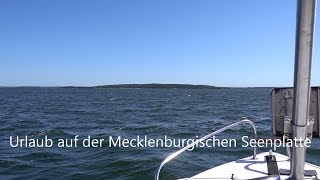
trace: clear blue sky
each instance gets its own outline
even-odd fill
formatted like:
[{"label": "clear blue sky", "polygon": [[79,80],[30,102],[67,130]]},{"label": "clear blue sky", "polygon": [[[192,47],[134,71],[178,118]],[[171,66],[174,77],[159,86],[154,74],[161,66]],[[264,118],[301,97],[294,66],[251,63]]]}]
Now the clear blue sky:
[{"label": "clear blue sky", "polygon": [[[133,83],[181,83],[206,84],[220,86],[292,86],[293,80],[296,4],[295,0],[267,0],[263,1],[251,0],[118,0],[50,0],[0,0],[0,86],[48,86],[79,85],[88,86],[106,84]],[[312,77],[312,85],[320,85],[320,61],[319,42],[320,38],[319,17],[317,19]]]}]

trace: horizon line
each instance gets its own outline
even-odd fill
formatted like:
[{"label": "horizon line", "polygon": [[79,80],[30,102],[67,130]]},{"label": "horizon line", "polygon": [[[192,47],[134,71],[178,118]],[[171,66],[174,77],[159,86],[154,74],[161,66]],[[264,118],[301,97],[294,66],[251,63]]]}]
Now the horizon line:
[{"label": "horizon line", "polygon": [[183,85],[204,86],[208,86],[220,88],[276,88],[291,87],[289,86],[217,86],[205,84],[198,84],[180,83],[120,83],[118,84],[112,84],[94,85],[7,85],[0,85],[0,88],[28,88],[26,87],[35,88],[59,88],[64,87],[83,88],[92,88],[104,86],[123,85],[143,85],[152,84],[163,85],[161,84],[170,85]]}]

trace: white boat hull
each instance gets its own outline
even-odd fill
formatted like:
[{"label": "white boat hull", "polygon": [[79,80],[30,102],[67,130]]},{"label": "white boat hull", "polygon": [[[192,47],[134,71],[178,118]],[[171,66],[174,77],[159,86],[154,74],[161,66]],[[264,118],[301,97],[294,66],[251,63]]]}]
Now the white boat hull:
[{"label": "white boat hull", "polygon": [[[190,178],[184,178],[183,180],[191,179],[194,180],[225,179],[252,179],[268,177],[268,173],[267,164],[265,160],[265,156],[270,154],[268,151],[263,153],[257,154],[256,159],[252,159],[252,156],[234,161],[227,163],[221,165],[210,169],[196,175]],[[288,157],[278,153],[271,153],[276,156],[277,164],[279,169],[283,169],[290,170],[290,161],[288,161]],[[305,163],[305,170],[315,170],[319,177],[320,173],[320,167],[309,163]],[[287,175],[280,175],[280,179],[288,179],[290,177]],[[312,177],[305,177],[305,179],[312,179]],[[279,179],[279,178],[272,177],[275,179]]]}]

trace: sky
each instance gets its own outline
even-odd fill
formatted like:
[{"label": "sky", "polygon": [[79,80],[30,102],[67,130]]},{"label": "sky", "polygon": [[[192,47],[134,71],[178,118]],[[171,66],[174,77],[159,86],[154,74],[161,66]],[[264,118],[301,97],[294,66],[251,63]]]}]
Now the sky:
[{"label": "sky", "polygon": [[[113,0],[27,0],[0,0],[0,86],[90,86],[108,84],[139,83],[174,83],[203,84],[216,86],[239,87],[270,87],[293,86],[296,9],[296,0],[266,0],[262,1],[252,0]],[[320,86],[320,37],[319,18],[316,18],[316,26],[311,85]]]}]

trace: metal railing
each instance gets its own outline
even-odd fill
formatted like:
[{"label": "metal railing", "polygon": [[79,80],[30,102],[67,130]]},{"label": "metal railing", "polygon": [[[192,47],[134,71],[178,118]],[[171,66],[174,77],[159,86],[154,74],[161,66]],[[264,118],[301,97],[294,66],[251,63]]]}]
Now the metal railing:
[{"label": "metal railing", "polygon": [[[247,119],[245,119],[227,126],[211,133],[197,140],[181,149],[176,152],[175,152],[170,155],[165,159],[164,159],[158,167],[155,174],[154,179],[155,180],[159,180],[160,172],[163,166],[170,161],[183,152],[190,148],[195,146],[196,145],[200,142],[205,140],[211,137],[228,129],[230,129],[240,124],[244,124],[247,123],[251,125],[253,129],[254,133],[254,138],[257,139],[257,132],[255,124],[251,121]],[[254,146],[253,149],[253,159],[256,159],[256,146]]]}]

